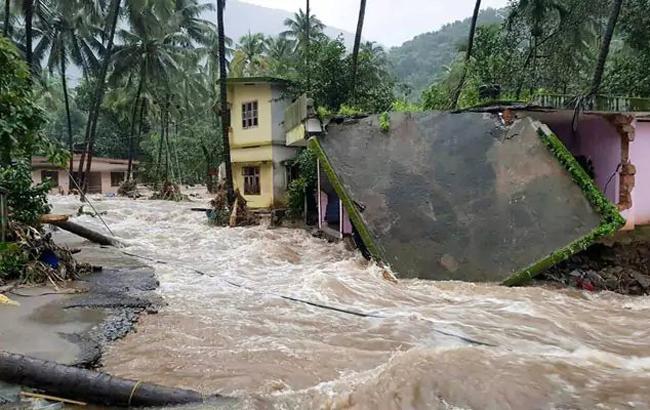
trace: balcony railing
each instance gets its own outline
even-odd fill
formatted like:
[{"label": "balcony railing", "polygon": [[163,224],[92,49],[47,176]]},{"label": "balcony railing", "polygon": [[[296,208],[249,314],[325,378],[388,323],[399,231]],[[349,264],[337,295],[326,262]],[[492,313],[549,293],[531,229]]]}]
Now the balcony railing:
[{"label": "balcony railing", "polygon": [[[599,95],[582,100],[582,106],[587,110],[591,111],[614,112],[650,112],[650,99],[644,98],[608,96]],[[576,96],[557,94],[545,94],[535,96],[530,103],[539,106],[560,109],[574,108],[576,103]]]}]

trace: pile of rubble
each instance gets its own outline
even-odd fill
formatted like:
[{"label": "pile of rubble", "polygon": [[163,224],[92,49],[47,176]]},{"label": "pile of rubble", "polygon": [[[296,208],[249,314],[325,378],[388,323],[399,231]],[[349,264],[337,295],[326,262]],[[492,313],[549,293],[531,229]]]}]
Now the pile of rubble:
[{"label": "pile of rubble", "polygon": [[650,246],[649,242],[638,242],[622,243],[618,242],[610,245],[597,244],[550,269],[537,279],[553,282],[590,291],[608,290],[623,294],[636,295],[650,295]]},{"label": "pile of rubble", "polygon": [[50,233],[43,233],[40,229],[30,226],[15,222],[9,223],[10,239],[2,253],[2,272],[0,272],[0,284],[15,280],[21,283],[36,284],[49,282],[55,284],[70,280],[78,279],[80,276],[91,272],[93,268],[87,264],[78,263],[73,257],[73,252],[66,248],[61,247],[55,244]]},{"label": "pile of rubble", "polygon": [[118,189],[117,193],[119,197],[120,196],[127,197],[135,199],[141,196],[138,191],[137,187],[137,183],[134,179],[130,179],[123,182]]},{"label": "pile of rubble", "polygon": [[218,184],[216,191],[216,196],[210,203],[212,209],[209,211],[208,216],[211,223],[218,226],[231,226],[229,227],[257,225],[259,222],[259,217],[248,209],[247,202],[238,190],[235,191],[235,198],[234,203],[230,204],[228,200],[227,190],[223,184]]},{"label": "pile of rubble", "polygon": [[156,192],[152,195],[150,199],[155,200],[162,200],[175,201],[177,202],[189,200],[188,196],[183,194],[182,193],[180,188],[177,184],[170,181],[165,181],[161,187],[160,191]]}]

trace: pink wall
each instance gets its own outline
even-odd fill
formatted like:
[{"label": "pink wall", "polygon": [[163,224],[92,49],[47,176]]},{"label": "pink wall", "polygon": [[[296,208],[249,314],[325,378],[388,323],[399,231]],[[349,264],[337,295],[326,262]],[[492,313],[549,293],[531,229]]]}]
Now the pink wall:
[{"label": "pink wall", "polygon": [[646,122],[636,121],[634,141],[630,142],[630,159],[636,168],[635,185],[632,191],[632,208],[628,213],[629,222],[638,225],[650,224],[650,122]]},{"label": "pink wall", "polygon": [[606,119],[598,115],[590,114],[581,114],[578,127],[575,133],[572,132],[573,111],[554,112],[528,113],[532,117],[548,125],[551,129],[562,141],[569,150],[576,156],[582,155],[592,160],[594,168],[596,185],[604,192],[608,199],[614,203],[618,203],[619,183],[619,177],[617,169],[621,161],[621,138],[615,127]]},{"label": "pink wall", "polygon": [[345,235],[351,234],[353,233],[351,221],[350,221],[348,213],[344,205],[342,204],[341,203],[342,215],[342,233]]}]

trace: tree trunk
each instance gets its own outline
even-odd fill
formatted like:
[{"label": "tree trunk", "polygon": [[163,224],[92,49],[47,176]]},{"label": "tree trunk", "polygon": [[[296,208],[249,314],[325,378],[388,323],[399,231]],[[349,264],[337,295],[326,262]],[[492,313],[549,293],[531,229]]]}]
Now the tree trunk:
[{"label": "tree trunk", "polygon": [[91,230],[85,227],[69,221],[50,221],[49,223],[69,232],[70,232],[100,245],[107,246],[121,247],[122,243],[118,239],[112,238]]},{"label": "tree trunk", "polygon": [[356,31],[352,57],[352,99],[354,103],[356,100],[356,83],[358,64],[358,58],[360,46],[363,27],[365,15],[366,0],[360,0],[360,6],[357,29]]},{"label": "tree trunk", "polygon": [[67,85],[66,72],[66,59],[65,50],[63,47],[61,51],[60,62],[60,68],[62,81],[62,85],[64,97],[64,102],[66,114],[67,129],[68,135],[68,146],[70,154],[69,172],[71,176],[73,172],[74,146],[72,128]]},{"label": "tree trunk", "polygon": [[165,101],[164,105],[161,103],[160,122],[161,120],[160,127],[161,125],[159,148],[158,155],[154,185],[154,191],[158,190],[157,189],[160,177],[160,171],[162,164],[162,154],[163,150],[164,140],[165,124],[164,126],[165,112],[167,103]]},{"label": "tree trunk", "polygon": [[7,38],[9,37],[10,29],[9,30],[10,20],[11,4],[11,0],[5,0],[5,12],[4,21],[3,32],[3,36]]},{"label": "tree trunk", "polygon": [[459,98],[463,88],[467,73],[468,66],[471,58],[477,22],[480,10],[481,0],[476,0],[475,7],[471,23],[469,36],[467,50],[464,63],[460,81],[452,96],[451,107],[456,110]]},{"label": "tree trunk", "polygon": [[311,87],[310,56],[310,33],[311,29],[310,24],[310,0],[306,0],[306,26],[305,51],[304,49],[305,55],[305,59],[306,81],[306,90],[308,94]]},{"label": "tree trunk", "polygon": [[134,137],[136,125],[136,121],[140,98],[143,87],[144,79],[144,71],[145,66],[144,61],[141,65],[140,76],[137,90],[135,99],[134,99],[129,138],[129,151],[128,155],[127,176],[127,180],[131,180],[132,172],[132,165],[134,154]]},{"label": "tree trunk", "polygon": [[622,6],[623,0],[614,0],[613,2],[608,21],[605,34],[595,69],[591,87],[588,96],[592,97],[596,95],[599,91],[601,84],[607,58],[609,53],[610,47],[614,32]]},{"label": "tree trunk", "polygon": [[[89,119],[87,123],[85,139],[86,149],[81,158],[79,165],[79,173],[81,180],[81,188],[85,191],[87,187],[88,177],[90,172],[96,131],[97,124],[106,84],[105,83],[107,73],[111,58],[114,39],[120,8],[121,0],[112,0],[112,4],[110,18],[107,22],[107,26],[109,33],[107,41],[107,45],[99,76],[97,80],[94,102],[89,113]],[[87,160],[84,173],[84,161],[87,154]]]},{"label": "tree trunk", "polygon": [[172,388],[131,380],[114,377],[104,373],[59,364],[25,356],[6,352],[0,352],[0,380],[8,383],[26,386],[41,390],[49,394],[69,399],[82,400],[86,402],[105,406],[134,407],[163,407],[193,403],[200,403],[204,401],[204,396],[200,393],[188,390]]},{"label": "tree trunk", "polygon": [[[143,122],[145,117],[146,104],[146,100],[142,97],[140,105],[140,114],[139,118],[138,131],[136,141],[138,143],[140,142],[142,133],[143,126]],[[135,155],[135,149],[133,146],[133,153],[131,156],[131,160],[128,166],[128,179],[131,180],[133,179],[133,167],[132,160]]]},{"label": "tree trunk", "polygon": [[33,19],[33,0],[23,0],[23,6],[25,26],[25,48],[26,46],[25,54],[30,74],[32,77],[34,73],[33,60],[33,51],[32,47],[33,37],[33,31],[32,27]]},{"label": "tree trunk", "polygon": [[218,0],[218,36],[220,83],[220,108],[224,157],[226,172],[226,187],[229,203],[234,202],[235,198],[234,192],[230,146],[229,136],[230,120],[230,111],[227,100],[227,73],[226,68],[225,45],[224,20],[223,16],[225,5],[225,0]]}]

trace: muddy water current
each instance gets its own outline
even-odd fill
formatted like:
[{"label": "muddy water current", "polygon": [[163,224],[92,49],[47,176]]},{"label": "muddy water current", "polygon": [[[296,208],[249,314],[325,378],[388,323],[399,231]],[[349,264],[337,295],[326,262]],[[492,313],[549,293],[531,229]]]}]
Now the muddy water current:
[{"label": "muddy water current", "polygon": [[[254,228],[225,229],[208,226],[205,215],[188,209],[204,204],[109,199],[95,202],[114,233],[128,242],[125,251],[167,263],[150,262],[160,279],[159,292],[167,304],[158,314],[142,316],[136,331],[109,347],[103,359],[105,370],[115,375],[240,398],[236,408],[330,408],[537,409],[650,408],[650,299],[535,287],[507,288],[498,285],[401,280],[396,283],[386,280],[382,269],[342,246],[314,238],[302,230]],[[52,197],[56,211],[75,212],[80,204],[73,198]],[[85,215],[76,221],[100,229],[101,221]],[[309,301],[310,305],[279,296]],[[322,308],[329,306],[353,313]]]}]

